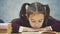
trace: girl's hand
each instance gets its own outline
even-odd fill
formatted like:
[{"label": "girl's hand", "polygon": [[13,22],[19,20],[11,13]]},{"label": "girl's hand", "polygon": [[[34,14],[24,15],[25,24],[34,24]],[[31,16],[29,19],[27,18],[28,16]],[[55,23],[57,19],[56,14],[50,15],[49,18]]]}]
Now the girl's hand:
[{"label": "girl's hand", "polygon": [[52,31],[52,30],[51,26],[46,26],[48,27],[37,29],[34,30],[41,31]]},{"label": "girl's hand", "polygon": [[44,28],[34,29],[36,31],[46,31],[44,32],[48,31],[52,31],[52,30],[51,26],[48,26]]}]

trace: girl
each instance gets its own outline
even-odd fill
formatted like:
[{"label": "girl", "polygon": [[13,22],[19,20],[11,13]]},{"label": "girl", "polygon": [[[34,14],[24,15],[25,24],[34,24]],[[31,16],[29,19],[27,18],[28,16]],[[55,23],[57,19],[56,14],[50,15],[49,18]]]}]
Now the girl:
[{"label": "girl", "polygon": [[[60,29],[59,27],[56,28],[55,23],[57,26],[60,25],[58,23],[60,22],[56,20],[51,17],[50,16],[50,9],[48,5],[44,5],[38,2],[34,3],[30,3],[32,4],[26,3],[23,4],[19,15],[20,17],[21,18],[14,19],[12,22],[12,32],[16,32],[14,33],[18,32],[29,31],[42,31],[40,30],[47,31],[51,30],[56,31],[60,31],[60,30],[56,30],[59,29]],[[26,9],[26,4],[28,7]],[[57,23],[56,24],[56,22],[57,22]],[[57,25],[57,24],[58,24],[58,25]]]}]

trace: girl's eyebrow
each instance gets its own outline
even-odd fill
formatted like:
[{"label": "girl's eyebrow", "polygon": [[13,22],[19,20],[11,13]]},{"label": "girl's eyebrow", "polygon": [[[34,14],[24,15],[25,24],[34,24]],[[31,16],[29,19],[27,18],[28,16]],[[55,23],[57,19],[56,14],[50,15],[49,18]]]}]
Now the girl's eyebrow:
[{"label": "girl's eyebrow", "polygon": [[[43,19],[38,19],[41,20],[45,20]],[[33,20],[35,19],[30,19]]]},{"label": "girl's eyebrow", "polygon": [[44,19],[39,19],[42,20]]},{"label": "girl's eyebrow", "polygon": [[31,21],[36,21],[33,19],[31,19]]},{"label": "girl's eyebrow", "polygon": [[33,20],[35,19],[30,19]]}]

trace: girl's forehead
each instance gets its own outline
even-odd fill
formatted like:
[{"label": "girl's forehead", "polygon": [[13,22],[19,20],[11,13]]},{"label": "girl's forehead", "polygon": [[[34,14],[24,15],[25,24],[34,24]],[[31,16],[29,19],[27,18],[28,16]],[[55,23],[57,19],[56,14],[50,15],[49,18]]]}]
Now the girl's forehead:
[{"label": "girl's forehead", "polygon": [[30,16],[44,16],[44,14],[42,13],[37,12],[30,14]]},{"label": "girl's forehead", "polygon": [[44,18],[44,14],[31,14],[29,17],[29,18],[34,19],[43,19]]}]

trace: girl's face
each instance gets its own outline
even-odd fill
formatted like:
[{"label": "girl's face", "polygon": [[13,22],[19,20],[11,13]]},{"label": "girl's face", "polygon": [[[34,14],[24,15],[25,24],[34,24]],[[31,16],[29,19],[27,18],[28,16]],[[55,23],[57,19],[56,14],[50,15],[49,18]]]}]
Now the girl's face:
[{"label": "girl's face", "polygon": [[42,26],[44,19],[44,14],[40,13],[42,14],[38,13],[33,13],[35,14],[30,14],[29,17],[29,22],[32,28],[38,29],[38,28],[42,27]]}]

